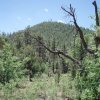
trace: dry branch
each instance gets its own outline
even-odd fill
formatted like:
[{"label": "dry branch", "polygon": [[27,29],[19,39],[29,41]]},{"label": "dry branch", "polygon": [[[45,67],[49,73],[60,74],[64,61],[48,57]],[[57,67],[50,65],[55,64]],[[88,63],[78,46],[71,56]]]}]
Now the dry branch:
[{"label": "dry branch", "polygon": [[[64,11],[70,15],[73,19],[73,21],[77,31],[79,32],[80,38],[85,49],[85,50],[91,54],[95,54],[94,50],[90,49],[87,44],[84,38],[84,36],[83,32],[77,23],[75,15],[75,10],[71,5],[70,3],[70,7],[68,12],[64,7],[61,7],[63,10]],[[59,56],[62,55],[67,58],[74,62],[75,63],[79,65],[82,65],[79,63],[81,62],[76,59],[72,57],[66,53],[65,53],[62,51],[58,50],[54,51],[49,48],[35,37],[33,37],[37,42],[41,43],[44,48],[51,53],[52,53]],[[95,0],[93,3],[93,4],[95,7],[96,23],[96,25],[99,26],[99,19],[97,11],[97,5]]]},{"label": "dry branch", "polygon": [[96,22],[96,26],[99,26],[99,21],[98,10],[96,1],[95,1],[91,4],[93,4],[95,8],[95,12]]},{"label": "dry branch", "polygon": [[33,37],[37,42],[41,43],[44,48],[51,53],[55,54],[56,55],[62,55],[67,58],[74,62],[75,63],[79,65],[82,65],[79,63],[81,62],[76,59],[72,57],[66,53],[66,54],[62,51],[58,50],[54,51],[49,48],[44,44],[35,37]]},{"label": "dry branch", "polygon": [[75,10],[71,5],[70,3],[70,7],[68,12],[64,7],[61,7],[63,11],[64,11],[70,15],[73,19],[73,21],[77,31],[79,32],[80,38],[84,47],[88,53],[89,52],[90,54],[94,54],[94,50],[90,49],[87,44],[84,38],[84,36],[83,32],[77,23],[75,15]]}]

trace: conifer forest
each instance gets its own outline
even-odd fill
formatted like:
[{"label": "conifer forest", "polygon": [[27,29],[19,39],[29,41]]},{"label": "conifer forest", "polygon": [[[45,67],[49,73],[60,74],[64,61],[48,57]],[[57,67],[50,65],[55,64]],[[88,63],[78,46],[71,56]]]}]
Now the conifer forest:
[{"label": "conifer forest", "polygon": [[32,26],[27,26],[25,29],[14,32],[10,34],[6,34],[5,32],[1,32],[0,35],[0,100],[100,100],[100,8],[99,10],[100,5],[95,1],[97,0],[91,0],[91,5],[94,11],[92,16],[91,17],[95,22],[93,26],[93,30],[88,28],[81,27],[78,23],[77,14],[75,7],[75,5],[70,4],[68,8],[64,6],[60,8],[62,11],[66,16],[67,17],[71,18],[71,23],[73,24],[68,24],[55,21],[45,21]]}]

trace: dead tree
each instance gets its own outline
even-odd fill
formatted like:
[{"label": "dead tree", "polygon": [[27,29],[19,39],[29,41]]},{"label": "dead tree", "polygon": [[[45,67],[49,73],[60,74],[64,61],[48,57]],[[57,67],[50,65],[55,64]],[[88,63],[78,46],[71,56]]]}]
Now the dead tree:
[{"label": "dead tree", "polygon": [[[68,14],[73,18],[73,21],[77,31],[79,32],[80,38],[84,47],[88,53],[89,52],[90,54],[94,54],[95,52],[95,51],[89,48],[84,38],[84,33],[83,32],[77,23],[75,15],[75,10],[71,5],[70,3],[70,7],[68,12],[64,7],[61,7],[63,10],[64,11]],[[94,5],[95,9],[96,22],[96,26],[99,26],[99,16],[98,15],[97,4],[95,0],[92,4]],[[98,46],[100,43],[100,37],[96,36],[95,39],[96,44],[96,48],[98,48]]]},{"label": "dead tree", "polygon": [[52,53],[59,56],[63,56],[69,59],[80,66],[81,64],[79,60],[78,62],[78,60],[74,58],[69,55],[67,54],[69,53],[64,53],[63,51],[57,50],[54,51],[52,50],[40,41],[36,38],[38,37],[33,37],[33,39],[34,39],[40,43],[41,43],[44,48],[51,53]]},{"label": "dead tree", "polygon": [[[98,10],[96,1],[95,0],[92,4],[94,5],[95,9],[95,14],[96,20],[95,18],[96,22],[96,26],[100,26],[98,13]],[[98,47],[100,43],[100,37],[95,35],[95,38],[94,38],[96,46],[96,51],[98,51]]]},{"label": "dead tree", "polygon": [[[90,48],[89,47],[85,40],[83,31],[82,30],[78,24],[76,18],[75,14],[75,10],[71,5],[71,3],[69,9],[70,10],[67,10],[63,7],[61,7],[64,12],[68,14],[68,15],[72,17],[73,21],[73,22],[78,33],[80,37],[81,42],[82,44],[81,45],[82,49],[80,50],[84,49],[85,49],[86,53],[87,52],[91,54],[95,56],[93,57],[97,57],[97,55],[95,55],[95,50],[93,50]],[[96,21],[96,25],[99,26],[99,19],[98,14],[96,1],[94,1],[93,4],[95,7],[95,11]],[[100,41],[99,37],[95,37],[96,47],[97,49],[98,45],[99,43],[100,45]],[[82,62],[80,67],[81,67],[81,73],[85,72],[84,71],[84,67],[82,66]],[[80,57],[80,61],[81,63],[83,59],[83,57],[81,53]],[[84,52],[80,52],[82,53]],[[82,67],[83,67],[83,68],[82,69]],[[84,50],[83,50],[83,51],[84,51]]]},{"label": "dead tree", "polygon": [[70,7],[68,12],[64,7],[61,7],[63,10],[64,11],[68,14],[73,18],[73,22],[76,28],[76,29],[78,32],[80,36],[80,38],[84,47],[88,53],[93,54],[94,54],[94,50],[90,49],[87,44],[84,37],[84,34],[80,27],[77,23],[75,14],[75,10],[71,5],[70,3]]},{"label": "dead tree", "polygon": [[[68,14],[73,18],[73,22],[75,26],[77,31],[78,31],[80,38],[82,42],[82,44],[86,51],[91,54],[95,55],[95,50],[90,49],[85,40],[83,31],[82,31],[80,27],[77,23],[75,15],[75,10],[71,5],[70,3],[70,7],[68,12],[64,7],[61,7],[63,10],[64,11]],[[40,43],[41,43],[44,48],[51,53],[52,53],[59,56],[63,56],[69,59],[75,63],[79,65],[81,65],[80,61],[78,61],[78,60],[74,58],[69,55],[67,54],[69,53],[64,53],[63,51],[57,50],[54,51],[52,50],[40,41],[35,37],[32,37],[36,40]],[[95,7],[95,9],[97,9],[97,7],[96,2],[95,0],[93,4]],[[96,23],[98,23],[97,21],[100,19],[97,17],[96,18]],[[98,15],[97,12],[97,10],[94,11],[96,11],[96,16]],[[96,24],[98,25],[100,24]],[[95,5],[96,5],[96,6],[95,6]]]},{"label": "dead tree", "polygon": [[95,8],[95,12],[96,22],[96,26],[99,26],[99,21],[98,10],[96,1],[95,1],[91,4],[93,4]]}]

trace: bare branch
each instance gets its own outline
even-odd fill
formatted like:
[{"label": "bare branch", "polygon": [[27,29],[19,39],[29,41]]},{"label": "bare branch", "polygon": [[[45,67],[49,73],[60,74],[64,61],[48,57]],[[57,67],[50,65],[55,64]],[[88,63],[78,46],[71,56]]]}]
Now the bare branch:
[{"label": "bare branch", "polygon": [[95,9],[96,22],[96,26],[99,26],[99,21],[98,10],[96,1],[95,0],[92,4],[94,5]]},{"label": "bare branch", "polygon": [[37,42],[41,43],[44,48],[51,53],[52,53],[56,55],[62,55],[67,58],[74,62],[75,63],[79,65],[81,65],[79,61],[67,54],[66,54],[63,52],[59,50],[53,51],[45,45],[35,37],[33,37]]},{"label": "bare branch", "polygon": [[62,9],[70,15],[73,16],[72,13],[71,13],[68,11],[63,7],[61,7]]},{"label": "bare branch", "polygon": [[70,3],[70,8],[68,12],[64,7],[61,7],[63,11],[65,11],[67,13],[73,18],[74,24],[78,32],[79,32],[80,38],[84,47],[90,54],[94,54],[94,51],[88,48],[88,46],[84,38],[84,36],[83,32],[77,23],[75,15],[75,10],[71,5]]}]

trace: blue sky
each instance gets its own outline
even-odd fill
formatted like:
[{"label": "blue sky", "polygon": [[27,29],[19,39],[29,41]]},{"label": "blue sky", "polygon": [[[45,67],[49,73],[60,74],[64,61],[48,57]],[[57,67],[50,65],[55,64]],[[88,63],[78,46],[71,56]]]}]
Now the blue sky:
[{"label": "blue sky", "polygon": [[[92,4],[93,0],[0,0],[0,32],[12,32],[16,31],[21,30],[28,26],[28,25],[32,26],[41,22],[46,21],[51,21],[49,20],[55,21],[59,21],[67,23],[69,23],[70,19],[71,18],[66,18],[66,14],[62,11],[61,6],[68,7],[71,2],[72,6],[76,8],[77,19],[80,26],[87,27],[89,28],[91,24],[95,23],[89,18],[90,15],[94,15],[94,8]],[[98,6],[100,5],[100,0],[97,0]]]}]

